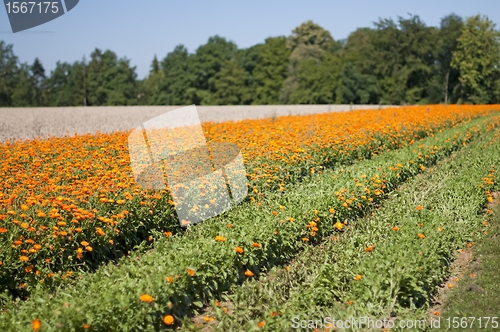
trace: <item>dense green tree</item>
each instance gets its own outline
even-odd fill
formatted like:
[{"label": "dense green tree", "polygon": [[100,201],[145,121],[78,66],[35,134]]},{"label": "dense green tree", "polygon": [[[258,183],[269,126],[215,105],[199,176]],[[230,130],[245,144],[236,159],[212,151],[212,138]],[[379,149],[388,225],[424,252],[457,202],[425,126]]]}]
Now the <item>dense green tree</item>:
[{"label": "dense green tree", "polygon": [[0,41],[0,107],[6,107],[12,105],[12,95],[15,87],[17,83],[18,75],[18,58],[14,55],[13,50],[13,46],[5,43],[4,41]]},{"label": "dense green tree", "polygon": [[336,56],[332,54],[326,54],[322,61],[311,59],[302,60],[299,65],[297,76],[297,88],[289,95],[289,102],[293,104],[332,104],[336,102],[340,78],[339,76],[340,70],[340,59]]},{"label": "dense green tree", "polygon": [[467,19],[464,26],[462,33],[458,39],[458,44],[457,49],[453,54],[452,63],[452,67],[459,70],[459,102],[479,104],[483,103],[498,102],[500,98],[500,87],[499,83],[500,77],[500,32],[496,31],[493,22],[487,18],[476,15]]},{"label": "dense green tree", "polygon": [[302,61],[312,60],[321,61],[326,53],[333,53],[340,46],[334,40],[329,32],[317,24],[311,21],[307,21],[295,28],[292,33],[287,42],[287,46],[290,50],[289,63],[286,80],[283,88],[280,94],[280,100],[286,103],[291,102],[290,96],[301,86],[299,79],[299,66]]},{"label": "dense green tree", "polygon": [[42,64],[38,58],[36,58],[30,68],[32,76],[34,87],[35,95],[34,102],[34,106],[46,106],[46,91],[45,82],[46,78],[45,74],[45,70]]},{"label": "dense green tree", "polygon": [[86,66],[85,61],[72,63],[74,64],[57,62],[56,67],[52,72],[50,76],[46,81],[48,100],[49,106],[85,106],[87,93],[86,88],[86,74],[85,70]]},{"label": "dense green tree", "polygon": [[429,101],[428,91],[426,89],[427,84],[432,80],[436,62],[436,49],[438,28],[432,27],[427,27],[418,16],[411,16],[408,20],[399,16],[397,24],[391,19],[380,20],[376,25],[376,32],[372,36],[372,68],[371,73],[377,77],[382,93],[381,100],[383,104],[425,103]]},{"label": "dense green tree", "polygon": [[279,99],[280,92],[284,85],[287,74],[290,50],[287,46],[287,38],[283,37],[271,37],[266,39],[264,44],[259,49],[258,62],[252,72],[256,83],[254,98],[252,104],[277,104],[282,103]]},{"label": "dense green tree", "polygon": [[[453,93],[459,82],[459,71],[451,66],[452,58],[453,53],[457,50],[458,44],[458,39],[461,34],[464,25],[463,20],[459,15],[451,14],[442,19],[440,24],[439,37],[438,54],[437,58],[439,62],[439,67],[437,71],[439,79],[438,80],[445,88],[438,88],[433,90],[438,91],[444,91],[444,97],[432,101],[439,102],[444,101],[445,105],[450,102],[456,102],[456,97]],[[432,89],[435,87],[431,86],[429,87]]]},{"label": "dense green tree", "polygon": [[17,83],[13,91],[12,96],[12,106],[17,107],[25,107],[34,106],[35,104],[36,93],[35,89],[34,80],[30,72],[30,67],[26,64],[22,64],[19,69]]},{"label": "dense green tree", "polygon": [[222,64],[229,60],[235,60],[237,53],[237,46],[232,42],[228,41],[224,38],[217,35],[209,38],[208,42],[197,49],[190,62],[190,68],[194,73],[194,87],[196,90],[196,98],[195,103],[203,105],[210,104],[212,95],[216,91],[215,84],[215,75],[222,69]]},{"label": "dense green tree", "polygon": [[144,94],[147,101],[146,102],[147,104],[154,105],[158,102],[158,100],[160,93],[160,89],[161,81],[163,80],[164,74],[161,68],[159,61],[155,55],[151,65],[151,70],[150,70],[148,78],[138,84],[138,92],[142,99],[142,94]]},{"label": "dense green tree", "polygon": [[103,52],[97,48],[91,55],[91,59],[87,67],[88,104],[97,106],[106,105],[132,105],[137,104],[136,81],[135,67],[130,67],[129,60],[124,58],[119,59],[115,53],[109,50]]},{"label": "dense green tree", "polygon": [[182,45],[179,45],[164,58],[161,64],[162,77],[159,84],[159,90],[158,97],[152,101],[153,104],[168,105],[182,105],[199,104],[199,100],[196,99],[196,90],[194,87],[195,75],[193,69],[191,68],[192,58],[188,53],[187,49]]},{"label": "dense green tree", "polygon": [[250,104],[252,99],[251,91],[248,87],[247,78],[248,80],[248,74],[242,66],[235,60],[227,60],[222,66],[220,71],[214,76],[214,85],[215,91],[211,97],[211,104],[218,105],[235,105]]},{"label": "dense green tree", "polygon": [[379,89],[377,80],[374,76],[360,73],[352,63],[346,62],[341,70],[340,79],[341,82],[337,90],[337,102],[344,104],[354,103],[355,104],[372,104],[377,103],[379,96]]}]

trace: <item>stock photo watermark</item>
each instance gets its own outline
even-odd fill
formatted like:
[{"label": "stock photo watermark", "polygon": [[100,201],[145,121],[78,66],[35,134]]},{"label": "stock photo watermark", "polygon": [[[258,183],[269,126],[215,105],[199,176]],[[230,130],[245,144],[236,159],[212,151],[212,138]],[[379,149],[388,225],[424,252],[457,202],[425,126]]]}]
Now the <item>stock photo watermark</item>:
[{"label": "stock photo watermark", "polygon": [[165,113],[146,122],[132,131],[128,138],[128,146],[132,171],[137,184],[146,189],[168,189],[172,198],[181,227],[191,225],[218,215],[240,203],[248,195],[246,172],[241,151],[237,145],[228,143],[208,143],[203,132],[200,120],[195,106],[191,105]]},{"label": "stock photo watermark", "polygon": [[414,330],[435,329],[447,328],[448,329],[499,329],[498,317],[462,317],[434,318],[428,321],[424,319],[408,320],[379,319],[375,319],[368,317],[361,316],[356,318],[352,317],[347,319],[337,319],[333,317],[325,317],[322,319],[302,319],[299,317],[292,318],[291,325],[292,329],[331,329],[335,328],[344,329],[390,329],[394,328]]},{"label": "stock photo watermark", "polygon": [[61,16],[73,9],[79,2],[79,0],[68,0],[46,1],[41,0],[31,1],[20,1],[4,0],[5,8],[9,19],[12,32],[15,33],[29,29],[44,24]]}]

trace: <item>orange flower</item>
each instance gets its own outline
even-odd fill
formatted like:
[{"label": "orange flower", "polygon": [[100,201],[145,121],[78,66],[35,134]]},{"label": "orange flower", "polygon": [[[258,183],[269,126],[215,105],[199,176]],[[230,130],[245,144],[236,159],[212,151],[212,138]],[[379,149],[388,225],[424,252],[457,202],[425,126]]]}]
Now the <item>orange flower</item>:
[{"label": "orange flower", "polygon": [[232,224],[228,224],[227,226],[228,228],[232,228],[234,226]]},{"label": "orange flower", "polygon": [[396,226],[394,227],[393,228],[394,231],[398,231],[401,229],[397,226]]},{"label": "orange flower", "polygon": [[0,233],[6,233],[8,230],[6,228],[0,227]]},{"label": "orange flower", "polygon": [[415,207],[415,210],[420,211],[424,208],[420,205],[419,205]]},{"label": "orange flower", "polygon": [[172,283],[174,282],[174,279],[172,277],[168,276],[167,275],[166,280],[167,282]]},{"label": "orange flower", "polygon": [[140,296],[140,300],[143,302],[150,303],[153,301],[153,297],[152,296],[147,294],[144,294]]},{"label": "orange flower", "polygon": [[173,316],[171,315],[166,315],[165,317],[164,315],[163,322],[167,325],[171,325],[173,324],[175,320]]},{"label": "orange flower", "polygon": [[257,248],[261,248],[262,247],[261,244],[254,242],[252,242],[251,246]]},{"label": "orange flower", "polygon": [[351,301],[350,299],[347,303],[348,305],[352,305],[353,303],[352,299]]},{"label": "orange flower", "polygon": [[337,221],[334,226],[336,228],[339,230],[341,230],[344,226],[341,222]]},{"label": "orange flower", "polygon": [[42,218],[47,216],[46,215],[44,212],[43,212],[38,212],[37,216]]},{"label": "orange flower", "polygon": [[90,244],[86,241],[83,241],[79,243],[83,246],[87,246]]},{"label": "orange flower", "polygon": [[85,249],[90,252],[94,251],[92,250],[94,249],[90,246],[86,246]]},{"label": "orange flower", "polygon": [[358,274],[357,276],[356,274],[355,280],[357,280],[357,281],[361,279],[362,279],[362,275]]},{"label": "orange flower", "polygon": [[239,247],[235,247],[234,249],[237,253],[242,254],[243,254],[244,251],[243,248],[242,248],[238,246]]},{"label": "orange flower", "polygon": [[254,273],[251,271],[247,269],[244,273],[245,276],[250,277],[254,276]]},{"label": "orange flower", "polygon": [[188,267],[187,272],[188,274],[193,277],[194,276],[196,275],[196,272],[193,270],[189,268]]},{"label": "orange flower", "polygon": [[221,236],[216,236],[215,239],[217,242],[221,242],[225,241],[225,238]]},{"label": "orange flower", "polygon": [[265,321],[260,321],[257,325],[258,327],[262,329],[265,325]]},{"label": "orange flower", "polygon": [[424,239],[425,237],[425,235],[421,233],[419,233],[418,236],[419,238]]},{"label": "orange flower", "polygon": [[40,320],[38,319],[36,319],[31,322],[32,326],[32,328],[34,331],[38,331],[41,327],[42,325]]},{"label": "orange flower", "polygon": [[164,232],[165,237],[170,237],[172,234],[172,232],[168,231],[169,232]]},{"label": "orange flower", "polygon": [[88,324],[84,324],[83,327],[85,329],[89,329],[90,327],[90,325]]},{"label": "orange flower", "polygon": [[370,252],[373,251],[373,246],[368,246],[365,250],[366,252]]},{"label": "orange flower", "polygon": [[20,256],[20,260],[26,262],[30,259],[26,256]]}]

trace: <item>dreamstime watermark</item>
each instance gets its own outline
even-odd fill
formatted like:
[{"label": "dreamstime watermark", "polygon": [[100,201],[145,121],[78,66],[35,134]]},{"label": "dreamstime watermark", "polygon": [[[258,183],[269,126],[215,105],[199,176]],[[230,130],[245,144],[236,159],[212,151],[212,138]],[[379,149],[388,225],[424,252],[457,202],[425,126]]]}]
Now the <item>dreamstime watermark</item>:
[{"label": "dreamstime watermark", "polygon": [[128,146],[132,171],[137,184],[146,189],[168,189],[172,198],[181,226],[187,226],[210,218],[220,214],[241,202],[248,195],[246,172],[241,151],[237,145],[228,143],[207,143],[195,105],[191,105],[165,113],[146,122],[132,131],[128,138]]},{"label": "dreamstime watermark", "polygon": [[79,0],[67,0],[47,1],[41,0],[29,1],[23,1],[3,0],[13,33],[19,32],[25,30],[38,26],[53,20],[63,15],[73,9],[78,4]]}]

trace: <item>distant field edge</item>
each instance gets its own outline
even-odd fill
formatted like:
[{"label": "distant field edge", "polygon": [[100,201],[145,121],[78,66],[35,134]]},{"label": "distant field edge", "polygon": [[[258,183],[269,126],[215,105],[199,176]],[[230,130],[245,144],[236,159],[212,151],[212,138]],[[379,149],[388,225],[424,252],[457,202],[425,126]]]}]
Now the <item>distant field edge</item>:
[{"label": "distant field edge", "polygon": [[[30,139],[41,137],[93,133],[99,132],[104,133],[130,130],[157,116],[185,106],[97,106],[89,107],[79,106],[77,107],[52,107],[0,108],[0,142],[15,139]],[[201,122],[214,122],[237,121],[249,119],[259,119],[293,115],[305,115],[335,112],[342,112],[358,110],[372,110],[401,106],[379,105],[330,105],[326,104],[318,105],[246,105],[196,106]]]}]

